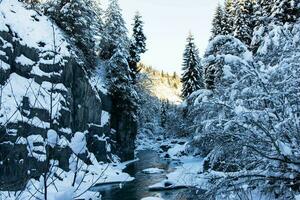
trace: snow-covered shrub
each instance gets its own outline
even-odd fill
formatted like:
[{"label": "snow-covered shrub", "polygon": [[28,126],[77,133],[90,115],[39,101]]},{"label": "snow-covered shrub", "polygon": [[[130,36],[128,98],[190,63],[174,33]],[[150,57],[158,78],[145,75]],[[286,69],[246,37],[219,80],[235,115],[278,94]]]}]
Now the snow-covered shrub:
[{"label": "snow-covered shrub", "polygon": [[[224,123],[231,119],[236,113],[243,109],[243,101],[241,100],[243,87],[251,84],[251,77],[255,72],[251,54],[241,42],[233,37],[229,36],[217,36],[211,43],[206,52],[206,55],[203,61],[205,70],[204,79],[206,82],[207,89],[216,88],[213,90],[202,89],[192,94],[188,102],[193,105],[189,112],[189,118],[193,119],[194,128],[197,133],[194,141],[201,150],[204,155],[213,150],[216,163],[220,164],[219,161],[224,156],[228,156],[226,151],[231,149],[227,148],[225,152],[221,147],[224,141],[232,141],[232,138],[224,134]],[[232,155],[234,158],[236,155]]]},{"label": "snow-covered shrub", "polygon": [[256,60],[261,61],[266,67],[270,66],[274,66],[278,64],[281,60],[288,56],[292,53],[299,47],[300,37],[299,35],[300,27],[299,23],[294,25],[287,24],[283,26],[275,25],[273,23],[266,27],[262,27],[254,32],[254,36],[252,42],[253,45],[258,45],[256,56]]},{"label": "snow-covered shrub", "polygon": [[[299,168],[300,152],[299,121],[300,91],[299,82],[300,78],[299,67],[300,48],[295,36],[288,36],[285,31],[276,32],[276,38],[280,38],[277,48],[278,54],[285,55],[277,60],[276,67],[262,68],[260,64],[254,62],[251,55],[244,45],[234,38],[221,36],[214,39],[209,46],[204,62],[206,79],[214,75],[213,87],[206,87],[210,90],[200,90],[191,95],[189,101],[189,117],[192,117],[196,132],[194,139],[194,144],[207,159],[205,163],[205,169],[225,172],[227,173],[210,173],[210,177],[214,184],[210,194],[223,194],[230,190],[239,191],[245,191],[245,184],[248,190],[254,190],[260,185],[259,192],[267,192],[273,197],[288,198],[294,195],[290,191],[297,191],[299,187]],[[275,32],[271,31],[267,37],[272,38]],[[261,59],[268,58],[268,52]],[[291,29],[295,30],[297,25]]]}]

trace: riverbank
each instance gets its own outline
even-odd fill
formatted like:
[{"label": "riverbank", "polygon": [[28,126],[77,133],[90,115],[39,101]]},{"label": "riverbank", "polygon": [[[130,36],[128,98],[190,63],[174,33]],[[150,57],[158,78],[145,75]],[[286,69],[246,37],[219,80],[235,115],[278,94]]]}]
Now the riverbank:
[{"label": "riverbank", "polygon": [[[177,138],[165,138],[158,136],[160,137],[139,137],[137,140],[137,151],[149,149],[156,152],[159,156],[159,157],[173,165],[173,170],[165,174],[165,178],[162,180],[157,180],[155,184],[149,186],[148,189],[152,191],[172,191],[185,188],[189,190],[189,196],[198,195],[196,194],[203,192],[202,187],[206,185],[206,182],[202,174],[203,170],[203,159],[198,157],[193,156],[191,152],[189,152],[189,146],[188,139],[184,138],[179,139]],[[151,196],[154,197],[162,197],[160,196]]]}]

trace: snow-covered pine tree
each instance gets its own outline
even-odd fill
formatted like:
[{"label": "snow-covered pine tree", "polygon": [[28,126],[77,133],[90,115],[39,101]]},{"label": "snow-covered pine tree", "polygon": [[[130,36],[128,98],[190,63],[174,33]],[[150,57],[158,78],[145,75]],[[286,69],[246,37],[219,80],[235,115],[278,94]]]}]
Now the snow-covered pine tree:
[{"label": "snow-covered pine tree", "polygon": [[267,34],[269,27],[270,22],[271,24],[272,19],[271,12],[274,0],[258,0],[254,1],[254,12],[253,23],[255,27],[254,28],[254,33],[252,39],[252,41],[250,47],[252,51],[252,52],[256,53],[256,52],[263,41],[265,33],[266,34]]},{"label": "snow-covered pine tree", "polygon": [[272,12],[271,12],[274,0],[256,0],[254,3],[254,11],[255,15],[254,22],[256,26],[265,25],[269,23],[270,21],[270,17]]},{"label": "snow-covered pine tree", "polygon": [[20,0],[18,1],[23,2],[29,4],[34,5],[40,2],[39,0]]},{"label": "snow-covered pine tree", "polygon": [[275,22],[283,24],[287,22],[293,23],[294,22],[298,19],[300,15],[299,0],[274,0],[274,6],[272,9],[272,15],[273,19]]},{"label": "snow-covered pine tree", "polygon": [[140,60],[141,60],[140,55],[141,54],[146,52],[146,37],[144,33],[143,28],[144,22],[142,21],[142,17],[139,12],[137,12],[134,17],[133,29],[133,33],[130,46],[129,52],[129,56],[128,60],[130,69],[131,69],[131,75],[134,81],[136,77],[140,70],[137,65]]},{"label": "snow-covered pine tree", "polygon": [[121,154],[121,159],[132,159],[131,155],[126,154],[124,150],[130,149],[134,147],[134,143],[137,131],[137,117],[139,106],[138,107],[139,98],[135,88],[132,84],[132,82],[126,54],[123,53],[128,51],[120,46],[116,46],[116,51],[109,61],[107,69],[107,78],[109,85],[109,92],[112,98],[111,124],[111,128],[117,132],[110,137],[115,141],[117,141],[118,146],[114,146]]},{"label": "snow-covered pine tree", "polygon": [[110,0],[109,5],[105,13],[104,33],[102,38],[101,43],[100,57],[105,60],[107,60],[111,58],[117,51],[118,46],[122,47],[125,51],[126,55],[125,55],[128,59],[128,51],[130,44],[128,36],[128,31],[125,25],[125,22],[122,16],[122,10],[119,5],[118,0]]},{"label": "snow-covered pine tree", "polygon": [[183,74],[181,80],[181,81],[183,85],[182,92],[182,97],[186,99],[189,95],[203,87],[202,75],[202,71],[200,61],[199,53],[197,48],[194,42],[194,38],[191,32],[187,38],[187,43],[184,51],[183,58]]},{"label": "snow-covered pine tree", "polygon": [[45,13],[51,17],[61,29],[62,29],[68,34],[79,49],[84,53],[88,66],[94,69],[96,57],[96,48],[95,50],[96,40],[97,36],[99,36],[103,27],[101,16],[101,10],[98,4],[93,0],[54,0],[48,2],[45,7]]},{"label": "snow-covered pine tree", "polygon": [[160,124],[162,128],[165,128],[166,127],[167,115],[167,104],[168,106],[167,102],[163,101],[161,104],[161,107],[160,112],[161,110],[160,117]]},{"label": "snow-covered pine tree", "polygon": [[254,9],[253,11],[254,6],[254,2],[250,0],[243,0],[239,1],[235,2],[236,9],[235,13],[234,26],[234,36],[243,42],[248,46],[250,46],[252,39],[253,30],[254,26],[253,22],[254,14]]},{"label": "snow-covered pine tree", "polygon": [[220,4],[219,3],[216,9],[214,18],[212,24],[212,35],[211,39],[212,39],[218,35],[222,35],[224,34],[223,30],[224,26],[224,11]]},{"label": "snow-covered pine tree", "polygon": [[116,53],[113,56],[110,60],[109,65],[107,69],[107,75],[109,83],[109,90],[114,100],[114,105],[119,111],[123,111],[125,113],[129,116],[135,116],[136,112],[137,101],[136,98],[136,93],[133,88],[131,83],[130,70],[128,64],[126,55],[124,55],[124,51],[121,47],[117,47]]},{"label": "snow-covered pine tree", "polygon": [[225,3],[224,9],[223,26],[223,35],[231,35],[233,32],[234,13],[233,2],[233,0],[226,0]]}]

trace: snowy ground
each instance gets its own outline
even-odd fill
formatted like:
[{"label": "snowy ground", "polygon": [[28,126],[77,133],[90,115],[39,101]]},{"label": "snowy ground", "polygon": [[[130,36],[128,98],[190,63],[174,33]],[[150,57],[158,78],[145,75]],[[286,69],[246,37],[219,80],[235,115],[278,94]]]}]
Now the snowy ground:
[{"label": "snowy ground", "polygon": [[182,164],[177,167],[175,171],[168,174],[166,179],[163,181],[153,185],[149,187],[149,189],[154,190],[165,190],[182,188],[187,187],[196,187],[200,185],[198,184],[203,182],[202,177],[199,175],[202,171],[202,164],[203,160],[191,157],[186,157],[179,160]]},{"label": "snowy ground", "polygon": [[[166,190],[182,188],[189,187],[199,187],[206,185],[205,180],[201,174],[203,170],[203,159],[190,155],[191,154],[188,150],[188,139],[165,139],[152,137],[148,137],[144,136],[139,138],[137,142],[137,150],[148,149],[155,150],[159,152],[160,156],[171,161],[174,160],[181,164],[175,167],[175,171],[167,174],[166,179],[153,185],[148,188],[154,190]],[[145,169],[150,172],[158,171],[160,169]]]},{"label": "snowy ground", "polygon": [[[47,181],[49,185],[48,190],[48,200],[63,200],[82,199],[97,200],[101,199],[101,195],[97,192],[91,191],[91,189],[94,185],[102,183],[117,182],[127,182],[135,179],[122,171],[130,162],[122,163],[98,163],[94,157],[93,161],[93,165],[88,165],[82,164],[82,170],[77,175],[74,186],[72,186],[74,179],[74,174],[72,171],[68,172],[65,172],[58,168],[52,170],[61,178],[54,178]],[[24,199],[31,199],[34,195],[35,199],[43,199],[43,179],[41,176],[40,180],[35,180],[33,179],[29,181],[25,190],[21,192],[1,192],[0,197],[7,200]]]}]

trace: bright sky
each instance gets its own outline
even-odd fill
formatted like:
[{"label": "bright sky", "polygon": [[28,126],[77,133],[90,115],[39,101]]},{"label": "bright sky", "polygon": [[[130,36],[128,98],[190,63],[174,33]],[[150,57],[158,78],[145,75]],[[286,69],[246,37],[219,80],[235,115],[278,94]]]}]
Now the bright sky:
[{"label": "bright sky", "polygon": [[[202,55],[208,43],[208,40],[210,36],[211,24],[215,9],[219,1],[223,0],[119,0],[123,13],[124,18],[127,23],[127,27],[131,30],[132,19],[136,11],[139,11],[143,17],[145,24],[145,33],[147,37],[147,47],[148,51],[142,56],[142,60],[145,64],[150,65],[157,69],[171,72],[175,71],[180,72],[182,67],[182,56],[186,38],[190,30],[194,34],[198,48],[199,46],[200,54]],[[107,0],[102,0],[104,7]]]}]

